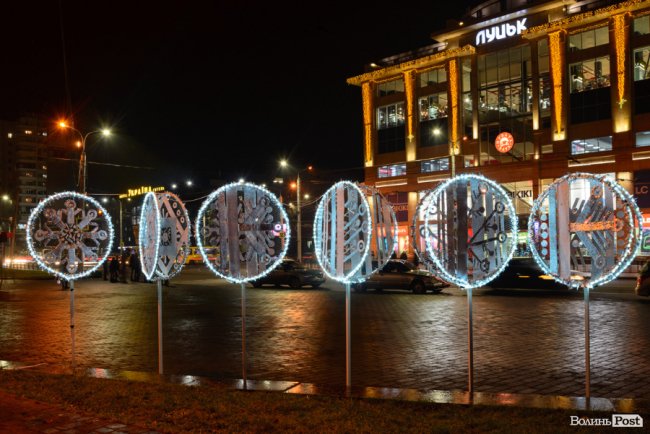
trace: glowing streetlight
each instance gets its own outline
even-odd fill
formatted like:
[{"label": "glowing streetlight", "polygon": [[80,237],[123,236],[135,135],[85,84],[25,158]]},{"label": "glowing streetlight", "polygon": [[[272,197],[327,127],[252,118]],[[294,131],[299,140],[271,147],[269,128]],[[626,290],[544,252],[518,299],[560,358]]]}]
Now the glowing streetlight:
[{"label": "glowing streetlight", "polygon": [[171,188],[175,190],[178,186],[177,185],[176,183],[172,183],[171,186]]},{"label": "glowing streetlight", "polygon": [[193,181],[189,180],[188,181],[187,179],[186,184],[188,187],[193,185]]},{"label": "glowing streetlight", "polygon": [[107,203],[108,202],[108,198],[104,197],[103,196],[102,201],[103,203]]},{"label": "glowing streetlight", "polygon": [[78,134],[81,140],[75,143],[81,150],[78,182],[80,193],[86,194],[87,169],[86,150],[86,143],[89,136],[93,134],[101,133],[102,136],[107,137],[111,135],[111,130],[106,128],[90,131],[84,135],[83,133],[71,125],[70,125],[65,121],[63,120],[58,122],[58,126],[62,129],[69,129]]},{"label": "glowing streetlight", "polygon": [[[297,259],[300,263],[302,259],[302,248],[301,241],[302,243],[301,228],[302,223],[301,220],[301,201],[300,184],[301,186],[300,174],[305,171],[312,171],[314,167],[310,165],[300,170],[296,170],[296,174],[297,178],[295,182],[290,182],[290,187],[292,190],[296,189],[296,198],[297,220]],[[284,169],[291,167],[286,159],[282,159],[279,163],[280,167]]]}]

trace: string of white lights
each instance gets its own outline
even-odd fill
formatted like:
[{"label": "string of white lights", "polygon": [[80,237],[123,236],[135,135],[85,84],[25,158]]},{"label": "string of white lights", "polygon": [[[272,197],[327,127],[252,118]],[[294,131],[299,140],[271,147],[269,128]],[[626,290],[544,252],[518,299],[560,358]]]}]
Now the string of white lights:
[{"label": "string of white lights", "polygon": [[[370,212],[370,207],[364,193],[357,184],[349,181],[339,181],[331,187],[323,194],[320,202],[317,208],[314,223],[314,241],[316,257],[319,264],[325,275],[334,280],[345,284],[349,284],[353,281],[357,282],[355,276],[363,265],[370,250],[370,241],[368,238],[372,231],[372,220]],[[363,252],[359,259],[357,264],[353,264],[350,270],[346,274],[344,269],[336,269],[332,270],[323,257],[323,235],[326,231],[324,230],[323,225],[328,223],[323,221],[324,208],[326,204],[337,191],[340,188],[345,189],[353,189],[358,193],[360,200],[359,211],[365,215],[365,222],[360,222],[364,227],[362,230],[366,237],[363,247]],[[336,245],[331,245],[330,248],[336,249]],[[335,253],[343,255],[343,251]]]},{"label": "string of white lights", "polygon": [[[265,276],[278,266],[287,253],[291,235],[289,218],[282,205],[274,194],[265,188],[256,184],[238,182],[234,182],[223,186],[211,193],[201,206],[196,219],[196,225],[195,234],[198,247],[204,262],[214,274],[231,282],[239,284],[252,281],[257,280]],[[282,249],[279,255],[275,256],[275,262],[269,263],[263,271],[255,275],[243,277],[235,276],[221,272],[215,266],[209,259],[204,245],[203,234],[203,219],[214,201],[218,199],[220,195],[235,194],[239,190],[243,191],[246,189],[251,189],[256,190],[270,199],[273,205],[273,211],[277,210],[280,214],[282,222],[280,230],[284,232],[284,237],[281,237],[282,243]]]},{"label": "string of white lights", "polygon": [[[96,200],[91,197],[72,191],[65,191],[49,196],[39,203],[31,212],[26,225],[26,234],[27,246],[30,254],[41,268],[50,273],[64,280],[76,280],[88,276],[99,268],[105,262],[109,255],[113,245],[114,231],[110,215]],[[104,249],[104,256],[98,256],[97,263],[92,267],[80,273],[64,273],[57,269],[52,268],[43,258],[43,251],[39,252],[36,251],[34,238],[35,226],[43,211],[56,202],[65,199],[75,199],[90,203],[97,211],[95,211],[96,215],[103,215],[108,231],[106,238],[108,243]],[[80,243],[83,243],[83,239],[75,237],[75,244],[71,244],[70,239],[60,233],[59,240],[65,243],[61,250],[75,250],[80,247]],[[61,222],[66,226],[67,233],[72,230],[82,232],[84,228],[80,228],[76,222],[72,229],[65,222]],[[86,219],[90,215],[93,210],[89,210],[86,215]],[[48,234],[53,234],[54,232],[48,228]],[[90,222],[88,219],[84,227],[87,227]],[[99,241],[104,241],[100,237]]]},{"label": "string of white lights", "polygon": [[[551,184],[546,189],[533,203],[528,223],[528,242],[529,248],[535,261],[542,270],[556,281],[573,289],[590,289],[616,279],[632,262],[638,253],[641,244],[637,239],[638,234],[635,233],[643,220],[641,213],[633,197],[619,184],[612,178],[606,175],[598,175],[582,172],[578,172],[569,174],[557,179]],[[548,209],[544,212],[543,207],[548,207],[549,193],[557,191],[558,186],[563,183],[570,184],[580,179],[590,181],[595,180],[607,186],[624,208],[622,216],[618,211],[615,215],[618,219],[625,217],[629,230],[622,255],[614,260],[614,265],[612,269],[595,279],[585,279],[581,280],[561,278],[557,273],[552,272],[551,266],[542,256],[536,247],[535,241],[535,222],[542,216],[555,211]],[[557,236],[549,231],[547,243],[555,242],[552,237]],[[613,230],[614,238],[618,237],[620,231]]]},{"label": "string of white lights", "polygon": [[[459,174],[439,185],[433,190],[428,198],[429,202],[424,223],[426,232],[430,225],[430,216],[436,215],[440,216],[440,210],[434,212],[436,203],[441,195],[447,193],[447,188],[457,183],[461,183],[465,185],[472,180],[478,181],[486,184],[496,192],[499,200],[504,206],[504,212],[507,211],[509,219],[510,227],[506,236],[512,240],[516,240],[518,223],[516,212],[512,201],[509,196],[501,186],[495,182],[481,175],[473,174]],[[443,279],[464,289],[468,289],[480,287],[485,285],[502,273],[508,263],[514,254],[516,246],[515,242],[511,241],[506,258],[493,270],[484,278],[470,281],[469,274],[464,278],[459,278],[458,275],[448,270],[438,256],[433,241],[430,237],[425,237],[426,246],[429,256],[435,264],[439,273]],[[470,234],[457,234],[460,238]],[[456,216],[459,218],[467,218],[467,216]]]},{"label": "string of white lights", "polygon": [[[161,232],[161,220],[157,195],[153,192],[148,192],[143,199],[139,224],[139,232],[138,241],[140,253],[140,259],[143,272],[147,280],[152,280],[157,267],[160,246]],[[151,220],[153,220],[154,228],[150,227]],[[151,238],[151,232],[153,230],[154,234],[153,241]]]}]

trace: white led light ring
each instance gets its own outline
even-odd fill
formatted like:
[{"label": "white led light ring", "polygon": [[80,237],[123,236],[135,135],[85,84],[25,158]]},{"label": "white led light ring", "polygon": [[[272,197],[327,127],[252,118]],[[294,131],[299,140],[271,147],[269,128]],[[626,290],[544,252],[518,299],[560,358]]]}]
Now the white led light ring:
[{"label": "white led light ring", "polygon": [[[550,275],[557,281],[571,288],[592,288],[613,280],[630,265],[640,249],[639,233],[642,222],[642,216],[632,196],[614,180],[607,176],[587,173],[572,173],[556,180],[534,201],[528,223],[528,245],[536,262],[545,273]],[[590,183],[590,191],[588,197],[576,197],[573,203],[569,203],[572,183],[583,180]],[[568,215],[564,216],[549,211],[557,211],[560,200],[566,204]],[[568,243],[566,247],[559,245],[560,233],[564,234],[562,243]]]},{"label": "white led light ring", "polygon": [[[263,187],[249,183],[231,183],[216,190],[204,201],[198,213],[196,224],[196,233],[197,245],[205,263],[213,273],[234,283],[242,283],[256,280],[266,275],[279,265],[286,254],[290,240],[289,219],[282,205],[273,193]],[[210,259],[206,251],[206,246],[217,246],[216,258]]]},{"label": "white led light ring", "polygon": [[363,191],[366,199],[370,205],[371,225],[373,229],[370,239],[371,249],[372,255],[366,255],[365,264],[358,270],[356,275],[349,280],[360,281],[366,280],[369,276],[382,268],[389,261],[391,256],[394,252],[397,241],[396,237],[397,231],[397,219],[393,208],[386,198],[375,188],[371,186],[359,185],[358,187]]},{"label": "white led light ring", "polygon": [[[110,216],[106,210],[93,198],[76,192],[68,191],[51,195],[41,202],[31,212],[26,227],[27,245],[31,255],[41,268],[65,280],[75,280],[88,276],[100,267],[110,254],[113,243],[114,232]],[[97,261],[91,268],[84,269],[84,263]],[[52,207],[62,200],[64,208],[56,209]],[[60,269],[62,262],[65,266],[65,272]]]},{"label": "white led light ring", "polygon": [[315,252],[318,263],[328,277],[339,282],[348,283],[355,280],[357,273],[364,264],[369,253],[371,243],[369,238],[372,230],[372,219],[369,206],[364,193],[356,184],[348,181],[340,181],[334,185],[323,194],[317,209],[314,224],[314,232]]},{"label": "white led light ring", "polygon": [[191,225],[188,213],[183,203],[178,196],[170,192],[156,193],[160,211],[160,246],[157,264],[155,273],[157,278],[168,280],[180,273],[189,254],[189,237],[191,229]]},{"label": "white led light ring", "polygon": [[139,235],[138,240],[142,270],[147,280],[151,280],[155,273],[159,255],[161,236],[161,220],[157,195],[153,192],[148,192],[143,199],[139,223]]},{"label": "white led light ring", "polygon": [[425,230],[431,232],[431,236],[425,237],[427,252],[443,279],[462,288],[467,289],[484,286],[501,273],[514,254],[517,236],[517,218],[514,206],[509,196],[504,189],[495,182],[480,175],[470,174],[462,174],[448,180],[437,187],[430,193],[429,202],[424,222]]}]

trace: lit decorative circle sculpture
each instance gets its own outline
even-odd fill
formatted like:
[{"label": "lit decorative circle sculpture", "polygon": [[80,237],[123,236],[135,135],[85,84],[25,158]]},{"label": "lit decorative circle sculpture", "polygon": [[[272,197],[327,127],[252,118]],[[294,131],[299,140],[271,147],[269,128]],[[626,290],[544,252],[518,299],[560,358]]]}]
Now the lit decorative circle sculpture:
[{"label": "lit decorative circle sculpture", "polygon": [[[435,263],[429,256],[426,250],[427,240],[433,236],[432,230],[426,230],[425,224],[419,225],[420,217],[421,214],[428,211],[429,199],[434,190],[430,190],[421,198],[416,207],[415,214],[412,221],[412,225],[410,229],[411,244],[420,263],[429,271],[435,274],[438,274]],[[424,243],[424,250],[421,249],[418,240],[422,240]]]},{"label": "lit decorative circle sculpture", "polygon": [[431,234],[425,238],[427,251],[443,279],[465,289],[480,287],[486,284],[502,272],[514,253],[516,247],[517,227],[517,216],[511,200],[505,190],[493,181],[479,175],[471,174],[461,174],[441,184],[433,190],[428,198],[429,205],[425,217],[425,230]]},{"label": "lit decorative circle sculpture", "polygon": [[142,270],[147,280],[151,280],[155,273],[159,255],[161,236],[161,219],[158,205],[158,201],[155,193],[150,192],[145,195],[142,204],[139,225],[139,240],[138,240]]},{"label": "lit decorative circle sculpture", "polygon": [[528,223],[528,244],[534,258],[540,267],[557,281],[571,288],[591,288],[615,279],[622,271],[626,269],[637,254],[640,247],[639,233],[643,218],[632,196],[609,176],[584,173],[572,173],[556,180],[535,200]]},{"label": "lit decorative circle sculpture", "polygon": [[[241,283],[258,279],[273,270],[285,256],[290,240],[290,231],[288,217],[283,207],[274,194],[262,187],[251,183],[233,183],[224,186],[213,192],[203,203],[199,211],[196,222],[196,230],[197,244],[205,263],[217,275],[235,283]],[[206,251],[206,246],[216,246],[216,255],[211,260]]]},{"label": "lit decorative circle sculpture", "polygon": [[48,197],[37,206],[31,213],[26,226],[27,245],[31,255],[41,268],[65,280],[74,280],[87,276],[99,268],[109,255],[112,247],[114,233],[110,215],[95,199],[75,192],[61,192]]},{"label": "lit decorative circle sculpture", "polygon": [[369,186],[359,185],[360,190],[364,193],[365,197],[369,204],[372,232],[370,236],[371,247],[370,248],[372,254],[366,256],[365,263],[359,269],[352,280],[359,281],[363,281],[371,274],[382,268],[388,261],[393,253],[396,245],[397,221],[395,213],[392,206],[380,192],[376,188]]},{"label": "lit decorative circle sculpture", "polygon": [[369,253],[371,241],[372,221],[369,205],[364,192],[354,183],[347,181],[340,181],[325,192],[320,201],[315,215],[314,228],[315,253],[318,261],[325,274],[332,279],[345,283],[349,283],[356,280],[357,273],[364,264]]},{"label": "lit decorative circle sculpture", "polygon": [[[150,192],[145,197],[141,214],[139,242],[141,254],[140,258],[144,274],[149,279],[155,280],[159,279],[166,280],[172,278],[182,270],[189,252],[189,235],[191,226],[188,214],[183,203],[175,194],[168,192],[156,193]],[[157,253],[155,244],[157,239],[158,245]]]}]

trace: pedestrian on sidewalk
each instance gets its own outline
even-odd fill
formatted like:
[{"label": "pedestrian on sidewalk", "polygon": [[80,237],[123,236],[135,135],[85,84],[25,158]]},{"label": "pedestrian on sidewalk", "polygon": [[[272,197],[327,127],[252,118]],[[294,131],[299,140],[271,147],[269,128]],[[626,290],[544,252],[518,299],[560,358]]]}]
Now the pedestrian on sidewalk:
[{"label": "pedestrian on sidewalk", "polygon": [[112,257],[111,262],[109,267],[110,271],[110,282],[112,283],[116,283],[118,279],[119,265],[118,257],[116,252]]}]

